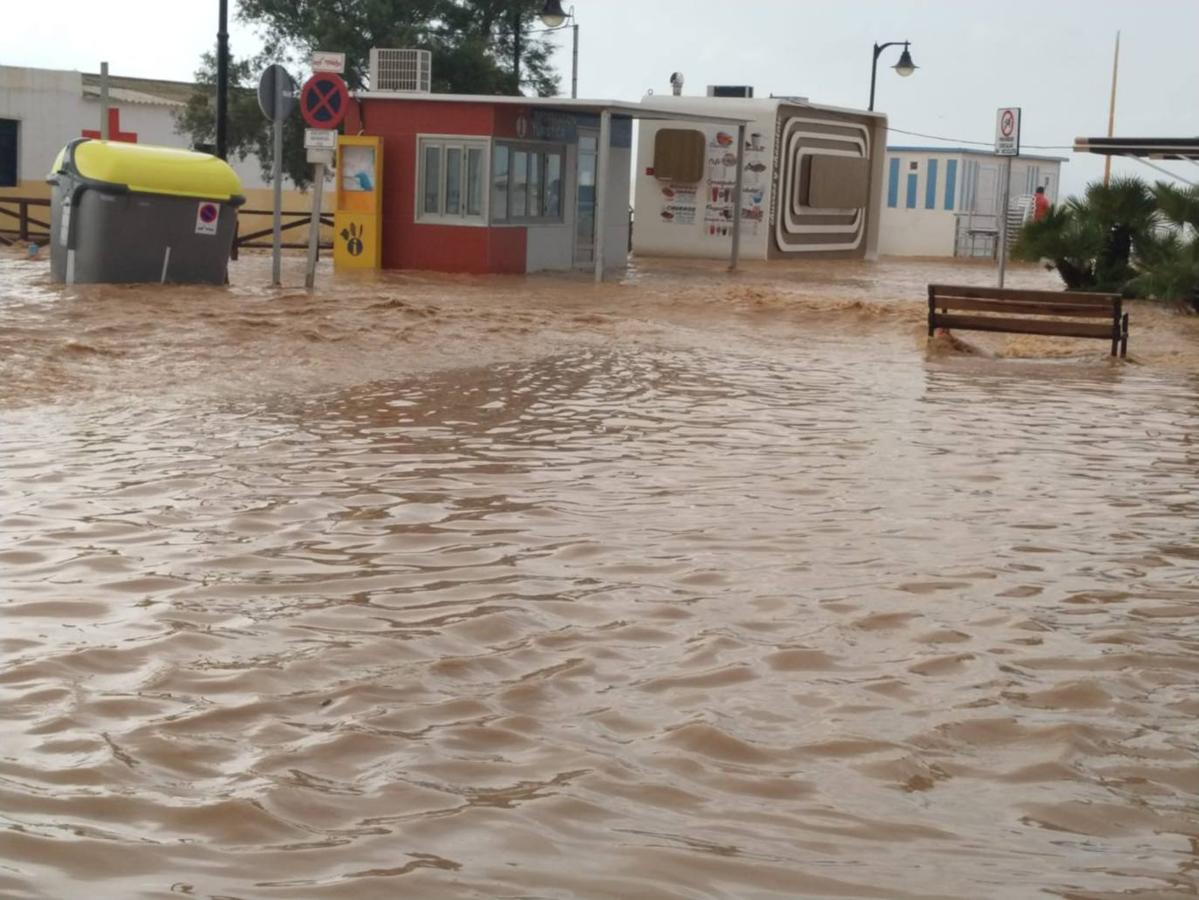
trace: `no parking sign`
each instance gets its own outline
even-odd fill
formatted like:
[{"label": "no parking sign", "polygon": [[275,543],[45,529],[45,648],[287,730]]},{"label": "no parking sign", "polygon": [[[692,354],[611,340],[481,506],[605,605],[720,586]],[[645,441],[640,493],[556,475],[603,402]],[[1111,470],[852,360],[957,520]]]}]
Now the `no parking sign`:
[{"label": "no parking sign", "polygon": [[216,235],[220,209],[217,203],[209,201],[203,201],[198,204],[195,228],[195,234]]}]

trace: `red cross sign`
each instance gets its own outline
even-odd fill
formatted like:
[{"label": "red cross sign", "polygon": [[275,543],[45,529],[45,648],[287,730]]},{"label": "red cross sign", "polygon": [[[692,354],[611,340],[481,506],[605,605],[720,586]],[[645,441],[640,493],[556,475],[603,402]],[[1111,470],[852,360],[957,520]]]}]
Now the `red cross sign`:
[{"label": "red cross sign", "polygon": [[344,81],[336,73],[320,72],[312,76],[301,88],[300,105],[302,116],[310,127],[320,129],[335,129],[340,125],[346,114],[349,104],[348,91]]},{"label": "red cross sign", "polygon": [[[138,134],[134,132],[121,132],[120,127],[120,113],[118,108],[113,107],[108,109],[108,128],[110,141],[137,143]],[[85,129],[81,133],[84,138],[101,139],[101,132],[97,130]]]}]

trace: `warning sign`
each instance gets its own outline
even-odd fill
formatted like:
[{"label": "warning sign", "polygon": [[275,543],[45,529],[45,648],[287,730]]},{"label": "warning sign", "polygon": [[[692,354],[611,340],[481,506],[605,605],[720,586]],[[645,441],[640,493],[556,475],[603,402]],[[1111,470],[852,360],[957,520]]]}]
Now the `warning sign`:
[{"label": "warning sign", "polygon": [[1019,156],[1020,150],[1020,130],[1021,108],[1001,108],[997,111],[995,145],[995,154],[1003,156]]},{"label": "warning sign", "polygon": [[216,235],[219,219],[219,205],[212,202],[202,202],[198,204],[195,228],[195,234]]}]

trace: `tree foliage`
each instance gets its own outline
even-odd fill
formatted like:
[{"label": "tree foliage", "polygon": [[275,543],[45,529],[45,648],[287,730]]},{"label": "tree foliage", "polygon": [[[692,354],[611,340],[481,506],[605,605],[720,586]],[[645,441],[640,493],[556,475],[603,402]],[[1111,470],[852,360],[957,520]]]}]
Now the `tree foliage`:
[{"label": "tree foliage", "polygon": [[[542,0],[338,0],[241,0],[239,18],[260,28],[266,43],[263,52],[253,59],[230,60],[227,136],[229,152],[242,160],[252,153],[261,161],[264,178],[269,180],[272,155],[272,128],[258,108],[255,91],[260,72],[271,62],[282,62],[298,78],[306,67],[308,55],[316,49],[346,52],[345,78],[351,89],[367,87],[371,47],[429,49],[433,59],[433,91],[484,95],[519,94],[528,89],[543,97],[556,93],[560,82],[550,66],[551,45],[537,34]],[[215,143],[215,55],[205,53],[195,77],[199,89],[176,119],[180,131],[191,136],[194,146]],[[303,122],[297,110],[284,125],[284,172],[300,187],[306,186],[311,176],[303,145]],[[519,80],[514,73],[514,57],[519,44]]]},{"label": "tree foliage", "polygon": [[1190,300],[1199,310],[1199,188],[1182,190],[1160,182],[1152,188],[1138,178],[1116,178],[1108,185],[1096,182],[1088,186],[1082,198],[1071,198],[1040,221],[1028,222],[1021,231],[1013,251],[1013,257],[1030,261],[1050,260],[1069,290],[1109,291],[1149,297]]},{"label": "tree foliage", "polygon": [[[270,63],[264,54],[256,59],[230,60],[227,132],[228,155],[243,160],[253,153],[259,160],[264,180],[272,179],[273,128],[258,106],[256,87],[260,73]],[[215,146],[215,105],[216,63],[214,54],[205,52],[194,78],[199,89],[192,96],[185,107],[176,114],[176,123],[179,131],[190,136],[194,146]],[[303,142],[304,125],[297,108],[284,122],[283,161],[284,173],[300,188],[306,187],[311,179],[311,169],[307,162]]]},{"label": "tree foliage", "polygon": [[[431,50],[433,58],[433,91],[472,94],[520,94],[526,86],[542,97],[555,93],[559,82],[549,65],[551,46],[536,35],[541,0],[342,0],[336,4],[323,0],[242,0],[240,18],[261,27],[269,55],[290,55],[298,62],[314,48],[346,52],[346,80],[353,89],[367,86],[370,48],[407,48]],[[520,70],[519,85],[513,71],[515,42],[520,41]]]}]

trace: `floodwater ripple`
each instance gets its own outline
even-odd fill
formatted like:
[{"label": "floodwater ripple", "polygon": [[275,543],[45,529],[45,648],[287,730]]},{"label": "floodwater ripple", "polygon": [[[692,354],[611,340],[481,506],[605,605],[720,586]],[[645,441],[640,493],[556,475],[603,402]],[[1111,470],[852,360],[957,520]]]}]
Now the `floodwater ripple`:
[{"label": "floodwater ripple", "polygon": [[15,405],[0,413],[0,895],[7,897],[825,897],[1191,896],[1199,886],[1199,700],[1199,558],[1193,536],[1199,505],[1199,381],[1183,373],[1101,360],[1048,364],[918,351],[903,317],[872,326],[851,310],[813,330],[779,314],[697,312],[687,331],[661,328],[640,305],[637,325],[578,324],[592,336],[515,358],[309,390],[140,392],[100,389],[77,401]]}]

